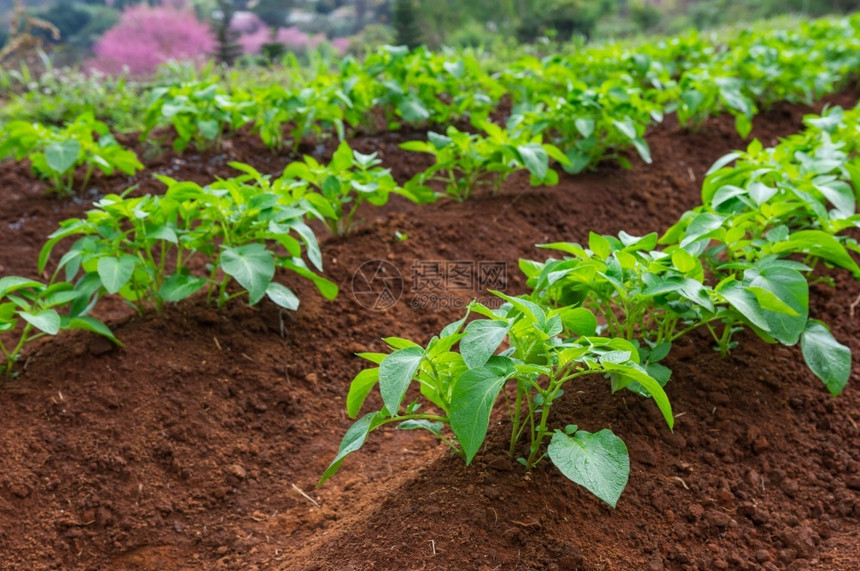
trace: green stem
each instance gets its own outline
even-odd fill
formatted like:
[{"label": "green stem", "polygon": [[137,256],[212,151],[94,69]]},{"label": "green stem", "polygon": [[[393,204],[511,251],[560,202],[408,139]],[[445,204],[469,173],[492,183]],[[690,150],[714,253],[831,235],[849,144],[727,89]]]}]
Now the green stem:
[{"label": "green stem", "polygon": [[520,389],[518,379],[517,386],[515,403],[512,418],[513,422],[509,452],[512,457],[515,452],[516,442],[518,441],[520,433],[520,413],[522,401],[522,392]]}]

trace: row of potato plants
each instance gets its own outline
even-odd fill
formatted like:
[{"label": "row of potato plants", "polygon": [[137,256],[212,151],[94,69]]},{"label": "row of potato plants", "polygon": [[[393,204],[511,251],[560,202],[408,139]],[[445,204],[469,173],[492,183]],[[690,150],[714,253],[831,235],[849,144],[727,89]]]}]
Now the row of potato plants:
[{"label": "row of potato plants", "polygon": [[[343,141],[347,127],[370,129],[380,113],[389,129],[409,125],[446,124],[468,116],[475,132],[468,135],[451,127],[442,137],[428,134],[428,141],[408,143],[406,149],[434,153],[438,165],[413,184],[445,178],[451,196],[466,199],[477,183],[491,178],[496,191],[510,163],[525,163],[538,181],[552,182],[554,173],[499,144],[514,141],[542,144],[565,171],[574,174],[610,158],[630,166],[622,151],[631,147],[648,163],[651,153],[643,136],[648,126],[674,111],[683,124],[698,125],[707,117],[726,111],[735,115],[739,133],[748,135],[757,106],[782,101],[810,101],[843,86],[860,62],[860,17],[803,22],[797,31],[769,30],[744,32],[724,44],[694,33],[632,48],[613,44],[542,58],[524,55],[499,62],[473,51],[435,53],[389,46],[368,55],[362,62],[347,56],[332,73],[330,62],[320,60],[309,66],[290,64],[280,76],[267,73],[253,79],[236,72],[219,75],[211,66],[197,73],[170,72],[137,97],[149,102],[142,120],[141,139],[151,141],[156,130],[170,124],[175,132],[174,147],[179,152],[192,143],[200,149],[219,144],[224,133],[250,124],[267,146],[276,150],[288,142],[296,152],[301,141],[333,131]],[[143,167],[132,152],[121,148],[104,124],[89,109],[63,128],[22,120],[9,122],[0,141],[0,157],[29,158],[35,173],[51,181],[53,191],[66,195],[73,191],[76,167],[85,165],[84,187],[94,169],[132,174]],[[506,95],[513,105],[502,130],[487,119]],[[64,86],[53,98],[74,97],[74,90]],[[494,173],[490,178],[474,169],[476,160]],[[47,77],[56,84],[55,72]]]},{"label": "row of potato plants", "polygon": [[231,163],[242,175],[204,185],[158,176],[167,187],[162,195],[130,196],[132,189],[121,195],[111,194],[101,198],[83,217],[64,220],[43,246],[38,259],[38,274],[53,269],[47,284],[15,275],[0,278],[0,332],[16,339],[8,346],[0,340],[4,363],[0,370],[10,376],[27,342],[68,329],[88,329],[119,342],[105,325],[87,314],[103,294],[118,294],[139,312],[163,310],[165,304],[177,302],[205,290],[206,300],[220,308],[235,298],[246,298],[251,306],[265,297],[286,310],[296,310],[300,300],[294,292],[274,279],[278,267],[311,280],[323,296],[331,300],[339,293],[336,284],[316,273],[322,271],[322,256],[316,236],[306,221],[319,218],[337,235],[348,231],[360,203],[384,204],[392,192],[406,193],[380,165],[375,155],[362,155],[342,143],[329,165],[322,165],[310,157],[290,165],[279,178],[263,175],[247,164]]},{"label": "row of potato plants", "polygon": [[860,279],[860,268],[848,252],[860,252],[857,242],[839,232],[860,226],[856,202],[860,187],[860,159],[855,158],[860,132],[860,107],[848,113],[834,107],[819,117],[805,117],[806,130],[766,149],[756,140],[743,152],[730,153],[716,162],[702,184],[703,205],[686,213],[664,234],[603,236],[591,233],[587,244],[557,243],[542,246],[564,255],[541,262],[521,260],[531,292],[517,297],[491,291],[504,302],[498,310],[473,301],[463,318],[445,327],[425,345],[394,337],[385,339],[391,352],[358,354],[377,366],[362,370],[350,384],[346,412],[355,419],[371,391],[378,386],[383,408],[362,415],[345,434],[336,456],[319,483],[334,475],[347,455],[360,449],[371,431],[394,422],[401,429],[429,429],[470,464],[484,444],[493,408],[500,399],[510,421],[509,453],[529,470],[547,456],[564,475],[614,507],[629,479],[629,456],[624,442],[607,428],[593,433],[551,415],[552,406],[563,394],[567,383],[596,374],[608,379],[613,393],[623,388],[653,399],[671,430],[675,418],[664,388],[672,373],[663,363],[674,342],[695,329],[706,328],[723,356],[737,345],[736,334],[746,328],[767,342],[793,346],[799,342],[805,361],[835,397],[844,389],[851,372],[851,351],[834,339],[826,325],[809,317],[809,282],[816,264],[845,268]]},{"label": "row of potato plants", "polygon": [[[76,239],[61,255],[47,284],[17,276],[6,276],[0,283],[0,333],[18,331],[17,339],[10,348],[0,343],[5,363],[2,369],[9,375],[27,342],[68,329],[85,328],[119,342],[104,324],[87,315],[102,294],[118,294],[141,314],[149,310],[162,311],[166,303],[175,303],[205,289],[207,300],[220,308],[233,299],[246,296],[251,305],[266,297],[287,310],[296,310],[300,299],[290,290],[273,279],[278,267],[312,280],[327,299],[337,296],[337,286],[314,271],[322,271],[322,258],[317,239],[306,220],[318,219],[336,236],[348,235],[362,203],[383,206],[394,193],[418,203],[431,202],[444,194],[429,187],[431,175],[446,173],[447,195],[465,200],[474,186],[491,181],[497,189],[503,179],[518,170],[530,170],[533,184],[556,184],[559,175],[549,167],[550,157],[566,160],[556,148],[538,143],[539,138],[512,140],[503,129],[490,125],[494,138],[477,142],[475,136],[453,130],[431,139],[438,163],[400,187],[375,154],[364,155],[342,142],[327,165],[309,156],[289,164],[278,178],[262,174],[248,164],[230,163],[243,174],[204,186],[157,176],[167,186],[163,195],[130,196],[133,188],[122,195],[110,194],[97,201],[84,217],[66,220],[49,237],[38,258],[38,272],[43,275],[59,245]],[[88,130],[93,124],[91,115],[83,126]]]},{"label": "row of potato plants", "polygon": [[745,31],[723,45],[694,33],[635,48],[612,46],[547,57],[521,56],[511,61],[495,62],[471,51],[434,54],[422,48],[411,52],[402,47],[385,47],[361,61],[346,57],[334,72],[322,61],[316,69],[291,68],[283,84],[224,85],[216,76],[197,83],[179,83],[154,90],[143,133],[171,123],[178,135],[174,145],[180,150],[193,141],[201,147],[216,142],[224,131],[252,124],[268,146],[279,147],[284,144],[283,125],[288,125],[294,150],[309,135],[335,131],[342,140],[346,127],[370,129],[379,111],[390,130],[405,125],[448,124],[462,118],[485,119],[506,95],[513,106],[507,123],[542,135],[569,155],[568,172],[577,172],[632,146],[647,162],[651,156],[642,135],[649,124],[660,121],[666,112],[676,112],[682,124],[700,125],[705,118],[725,111],[734,115],[739,133],[746,137],[758,107],[785,100],[809,102],[842,86],[860,61],[860,18],[824,19],[802,24],[795,30]]}]

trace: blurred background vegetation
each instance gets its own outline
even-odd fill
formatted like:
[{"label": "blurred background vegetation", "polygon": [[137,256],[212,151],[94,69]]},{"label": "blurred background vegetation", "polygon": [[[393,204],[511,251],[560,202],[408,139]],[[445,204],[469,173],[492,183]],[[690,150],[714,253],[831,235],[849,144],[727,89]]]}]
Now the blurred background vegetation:
[{"label": "blurred background vegetation", "polygon": [[[689,29],[712,29],[784,14],[816,16],[860,9],[860,0],[626,0],[196,0],[24,0],[23,7],[27,14],[51,23],[60,31],[60,41],[44,38],[58,64],[74,64],[86,60],[103,34],[119,23],[123,10],[135,4],[190,10],[199,21],[209,25],[220,48],[212,55],[230,63],[244,54],[251,57],[279,57],[286,51],[297,52],[326,42],[342,51],[362,52],[367,48],[382,44],[426,45],[434,50],[444,46],[481,46],[490,50],[514,44],[577,40],[606,40],[630,38],[652,34],[673,34]],[[14,14],[14,0],[0,0],[0,48],[7,41]],[[253,42],[246,34],[258,34]]]}]

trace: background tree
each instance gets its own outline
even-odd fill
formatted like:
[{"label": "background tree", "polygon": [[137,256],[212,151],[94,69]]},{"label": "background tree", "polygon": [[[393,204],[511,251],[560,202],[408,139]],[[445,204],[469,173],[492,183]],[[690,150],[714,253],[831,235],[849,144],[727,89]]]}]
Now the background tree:
[{"label": "background tree", "polygon": [[418,22],[418,12],[416,4],[413,0],[395,0],[392,17],[396,40],[399,45],[405,45],[412,49],[422,44],[422,32]]},{"label": "background tree", "polygon": [[217,61],[222,64],[228,65],[232,65],[242,53],[242,48],[238,41],[239,33],[232,29],[230,25],[234,14],[237,8],[232,0],[218,0],[217,4],[218,12],[213,21],[213,25],[215,34],[216,48],[214,55]]}]

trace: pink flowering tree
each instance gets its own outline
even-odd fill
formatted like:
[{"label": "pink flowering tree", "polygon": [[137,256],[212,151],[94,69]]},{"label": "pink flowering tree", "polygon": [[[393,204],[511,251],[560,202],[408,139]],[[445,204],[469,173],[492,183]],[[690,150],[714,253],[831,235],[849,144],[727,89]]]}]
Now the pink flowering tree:
[{"label": "pink flowering tree", "polygon": [[178,60],[202,62],[209,58],[215,47],[215,40],[209,27],[198,21],[190,10],[167,6],[153,7],[138,5],[126,9],[117,24],[106,32],[94,47],[95,58],[89,62],[92,67],[106,73],[121,73],[127,71],[134,75],[145,75],[153,73],[159,64],[171,60]]}]

